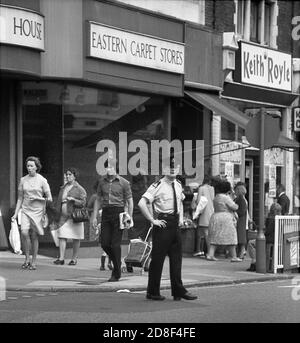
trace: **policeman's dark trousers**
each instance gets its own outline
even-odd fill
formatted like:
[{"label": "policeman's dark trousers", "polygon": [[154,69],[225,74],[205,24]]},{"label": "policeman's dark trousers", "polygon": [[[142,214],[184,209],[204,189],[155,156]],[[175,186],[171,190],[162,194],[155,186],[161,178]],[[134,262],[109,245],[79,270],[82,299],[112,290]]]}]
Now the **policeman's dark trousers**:
[{"label": "policeman's dark trousers", "polygon": [[169,258],[170,274],[171,288],[172,296],[177,296],[179,297],[183,295],[187,292],[182,283],[181,273],[182,263],[182,252],[180,230],[178,227],[178,219],[167,219],[167,227],[163,228],[155,226],[153,227],[152,236],[152,247],[151,260],[149,269],[147,293],[154,295],[160,295],[160,284],[164,261],[167,255]]},{"label": "policeman's dark trousers", "polygon": [[119,214],[125,210],[121,207],[108,207],[103,209],[102,215],[101,230],[101,235],[100,239],[102,248],[107,254],[111,260],[113,264],[112,276],[113,276],[119,279],[121,276],[121,249],[122,231],[120,228]]}]

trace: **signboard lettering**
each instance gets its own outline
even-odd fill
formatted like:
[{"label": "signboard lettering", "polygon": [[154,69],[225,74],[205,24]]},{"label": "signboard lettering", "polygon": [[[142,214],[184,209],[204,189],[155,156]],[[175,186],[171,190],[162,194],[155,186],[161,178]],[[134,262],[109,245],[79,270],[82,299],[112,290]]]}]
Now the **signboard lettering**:
[{"label": "signboard lettering", "polygon": [[176,73],[184,74],[184,45],[181,43],[168,41],[158,38],[130,32],[118,29],[92,22],[89,22],[90,33],[89,56],[93,57],[117,62],[124,63]]},{"label": "signboard lettering", "polygon": [[289,91],[292,91],[292,62],[291,55],[267,48],[241,42],[241,82],[256,85]]},{"label": "signboard lettering", "polygon": [[295,107],[293,110],[294,117],[293,120],[294,126],[293,124],[294,132],[299,132],[300,130],[300,107]]},{"label": "signboard lettering", "polygon": [[22,46],[40,50],[44,50],[44,17],[37,13],[29,10],[0,5],[0,43],[5,44],[9,44]]}]

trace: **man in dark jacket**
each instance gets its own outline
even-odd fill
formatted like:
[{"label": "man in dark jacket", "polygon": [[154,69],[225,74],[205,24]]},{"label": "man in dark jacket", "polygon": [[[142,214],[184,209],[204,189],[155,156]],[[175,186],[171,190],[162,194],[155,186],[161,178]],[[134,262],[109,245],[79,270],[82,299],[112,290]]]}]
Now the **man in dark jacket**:
[{"label": "man in dark jacket", "polygon": [[277,201],[279,205],[280,205],[282,209],[281,212],[282,215],[286,215],[289,214],[290,201],[288,197],[285,193],[285,187],[281,184],[280,183],[277,187]]}]

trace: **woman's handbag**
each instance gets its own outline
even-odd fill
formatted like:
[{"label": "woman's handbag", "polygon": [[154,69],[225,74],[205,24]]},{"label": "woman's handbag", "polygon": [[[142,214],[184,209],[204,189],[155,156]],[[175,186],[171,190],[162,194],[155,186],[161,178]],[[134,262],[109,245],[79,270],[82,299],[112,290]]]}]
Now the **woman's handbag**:
[{"label": "woman's handbag", "polygon": [[87,222],[89,221],[89,214],[87,208],[83,207],[81,208],[74,208],[73,213],[72,211],[71,217],[74,223]]}]

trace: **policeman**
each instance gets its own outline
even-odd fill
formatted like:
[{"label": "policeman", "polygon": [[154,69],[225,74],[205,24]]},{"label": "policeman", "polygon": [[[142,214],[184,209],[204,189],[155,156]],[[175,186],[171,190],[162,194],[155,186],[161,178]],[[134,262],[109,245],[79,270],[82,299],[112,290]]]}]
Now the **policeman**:
[{"label": "policeman", "polygon": [[165,176],[158,181],[152,184],[143,195],[138,204],[142,214],[153,224],[152,237],[152,247],[151,260],[149,269],[147,293],[146,298],[153,300],[163,300],[166,298],[160,295],[160,284],[164,261],[166,256],[169,255],[170,270],[171,290],[174,300],[181,300],[181,298],[188,300],[198,299],[184,288],[182,282],[181,274],[182,262],[182,251],[179,224],[183,219],[183,206],[182,202],[184,198],[181,183],[175,179],[179,171],[179,165],[175,165],[175,161],[174,156],[163,161],[163,171]]}]

